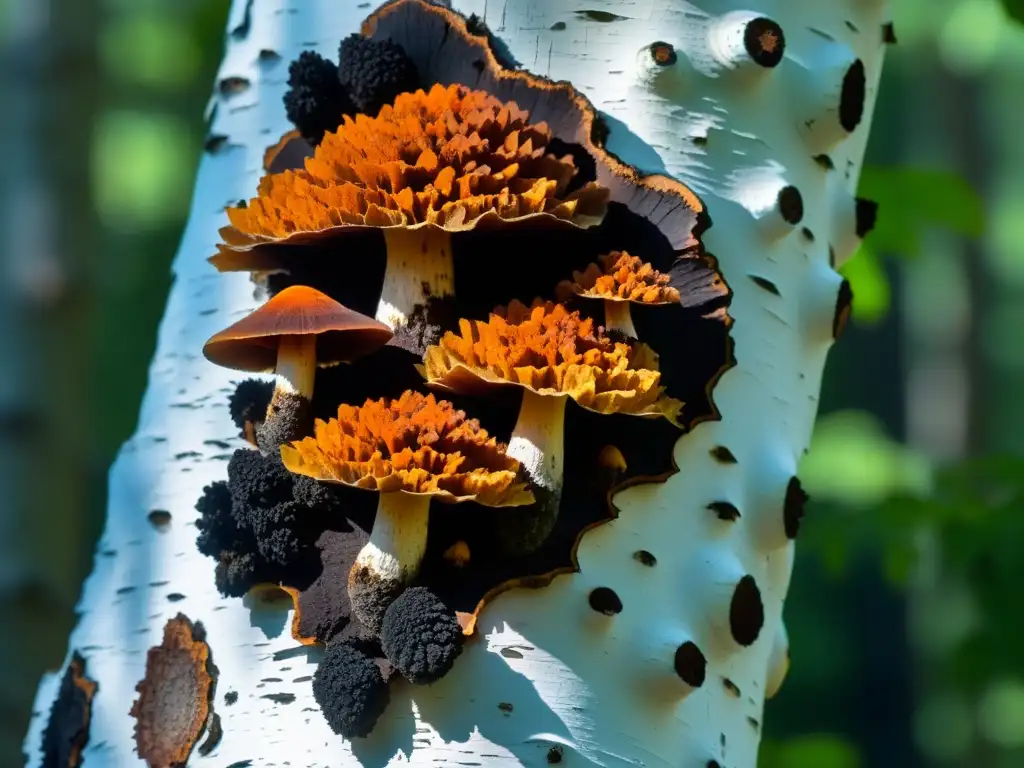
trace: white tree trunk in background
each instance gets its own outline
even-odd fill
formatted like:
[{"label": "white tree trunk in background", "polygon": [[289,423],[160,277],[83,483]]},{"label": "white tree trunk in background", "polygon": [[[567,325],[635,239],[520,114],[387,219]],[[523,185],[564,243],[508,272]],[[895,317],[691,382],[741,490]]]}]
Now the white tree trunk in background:
[{"label": "white tree trunk in background", "polygon": [[[314,703],[309,681],[319,653],[290,639],[287,611],[250,610],[251,600],[222,599],[214,589],[213,562],[196,551],[193,505],[205,484],[223,478],[225,462],[210,459],[240,446],[225,408],[234,374],[207,363],[199,353],[205,338],[254,308],[253,286],[243,274],[218,274],[208,263],[227,204],[254,193],[264,151],[287,127],[281,102],[288,61],[311,45],[333,59],[340,38],[356,29],[373,7],[353,0],[236,0],[230,30],[252,17],[248,34],[229,35],[220,77],[244,77],[252,84],[240,94],[218,96],[211,132],[229,137],[221,151],[204,156],[138,428],[112,468],[107,526],[80,604],[81,620],[69,643],[87,659],[89,676],[99,682],[85,766],[136,766],[130,710],[150,646],[159,643],[165,622],[179,612],[205,625],[219,677],[215,704],[225,735],[210,756],[193,755],[189,765],[377,766],[396,760],[435,765],[545,765],[552,746],[561,745],[563,764],[754,768],[766,685],[781,654],[773,649],[792,566],[793,544],[768,532],[777,530],[786,488],[811,435],[840,278],[829,266],[830,245],[840,261],[855,247],[853,200],[881,66],[885,0],[453,0],[456,11],[480,14],[523,66],[536,74],[570,81],[610,118],[609,150],[643,171],[668,173],[690,184],[703,199],[714,222],[704,239],[732,287],[736,367],[724,374],[714,394],[722,420],[700,425],[676,445],[679,472],[663,484],[640,485],[617,495],[620,518],[585,535],[579,550],[580,574],[558,577],[549,588],[503,593],[481,615],[479,631],[447,677],[431,687],[393,686],[391,705],[370,738],[352,744],[332,734]],[[776,69],[733,71],[708,54],[716,18],[733,10],[771,17],[786,31],[786,58]],[[727,617],[732,588],[743,573],[755,577],[763,598],[766,622],[756,643],[742,650],[716,629]],[[842,74],[859,57],[867,71],[867,105],[860,127],[845,141],[821,128],[834,116]],[[707,679],[698,690],[680,691],[671,669],[675,648],[692,638],[707,655]],[[25,750],[38,765],[40,736],[59,678],[44,680]],[[800,225],[789,232],[774,206],[779,190],[791,184],[801,192],[804,211]],[[613,586],[625,608],[614,620],[590,610],[586,596],[595,586]],[[674,45],[679,61],[671,68],[654,67],[648,47],[658,40]],[[726,500],[742,511],[738,523],[725,528],[705,507]],[[171,525],[157,531],[146,516],[154,509],[171,511]],[[639,568],[631,554],[641,548],[656,554],[656,568]],[[726,445],[737,463],[718,463],[708,451]],[[831,172],[812,158],[822,153],[833,160]],[[265,48],[284,57],[269,64]],[[625,17],[609,23],[597,11]]]}]

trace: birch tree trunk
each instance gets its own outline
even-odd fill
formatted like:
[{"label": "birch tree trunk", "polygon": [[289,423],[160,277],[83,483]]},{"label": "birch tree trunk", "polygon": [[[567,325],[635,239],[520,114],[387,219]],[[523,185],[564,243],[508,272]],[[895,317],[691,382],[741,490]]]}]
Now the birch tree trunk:
[{"label": "birch tree trunk", "polygon": [[[203,486],[224,476],[224,456],[237,444],[225,408],[233,376],[198,356],[204,339],[256,306],[252,285],[243,274],[219,275],[206,263],[225,219],[224,206],[252,193],[262,172],[263,152],[287,127],[281,105],[286,62],[310,46],[330,56],[371,10],[369,4],[323,0],[237,0],[230,15],[227,48],[215,99],[211,133],[228,138],[203,159],[138,427],[111,470],[108,518],[68,650],[85,658],[87,676],[97,682],[85,765],[136,765],[131,708],[150,647],[159,644],[166,622],[180,612],[204,624],[218,678],[214,705],[223,735],[207,756],[194,751],[190,765],[379,765],[406,760],[418,764],[720,766],[752,768],[756,763],[765,695],[779,684],[788,657],[781,615],[792,567],[793,543],[784,533],[783,512],[798,494],[793,479],[812,430],[823,366],[846,295],[834,267],[853,252],[867,223],[854,198],[888,31],[885,0],[559,0],[453,0],[454,10],[480,16],[527,71],[556,80],[568,80],[608,118],[608,150],[641,171],[678,177],[700,194],[714,222],[703,238],[732,288],[736,363],[714,390],[721,420],[702,424],[679,440],[674,455],[680,471],[664,483],[633,487],[616,495],[619,518],[586,534],[578,548],[579,573],[557,577],[547,589],[507,591],[490,604],[452,673],[430,687],[393,689],[391,705],[369,738],[348,742],[334,735],[319,714],[308,683],[319,657],[316,648],[297,646],[287,631],[288,609],[221,598],[214,588],[213,562],[196,552],[193,505]],[[728,636],[729,606],[738,583],[752,581],[759,590],[765,618],[756,643],[742,648]],[[776,21],[785,33],[785,57],[776,67],[758,65],[744,50],[743,32],[759,16]],[[25,748],[32,765],[42,765],[39,743],[61,677],[44,679]],[[674,654],[691,640],[707,657],[702,685],[686,685],[673,672]],[[596,587],[613,585],[625,608],[612,621],[588,608],[587,596]],[[706,510],[715,503],[732,505],[741,515],[729,528]],[[655,555],[655,568],[637,564],[638,549]]]}]

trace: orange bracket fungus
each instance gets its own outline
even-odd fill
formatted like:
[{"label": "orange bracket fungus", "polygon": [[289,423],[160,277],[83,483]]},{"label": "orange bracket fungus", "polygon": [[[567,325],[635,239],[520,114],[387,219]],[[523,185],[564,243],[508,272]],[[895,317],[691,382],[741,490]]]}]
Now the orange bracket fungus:
[{"label": "orange bracket fungus", "polygon": [[618,331],[633,339],[637,337],[630,310],[631,303],[653,306],[668,304],[680,304],[680,295],[678,289],[670,285],[670,276],[659,272],[650,264],[626,252],[615,251],[600,257],[600,265],[592,263],[582,272],[574,271],[572,282],[564,281],[558,288],[560,296],[578,295],[583,298],[602,300],[604,308],[606,329]]},{"label": "orange bracket fungus", "polygon": [[436,85],[428,91],[402,94],[375,117],[346,117],[335,133],[327,133],[303,168],[269,175],[260,182],[258,195],[244,207],[227,209],[231,225],[220,230],[224,241],[211,261],[219,270],[263,270],[287,267],[287,254],[279,248],[259,250],[263,246],[310,244],[370,229],[383,230],[388,259],[376,316],[393,330],[408,324],[417,307],[454,294],[452,234],[477,228],[516,226],[535,228],[568,227],[585,228],[601,223],[608,192],[594,182],[568,193],[577,171],[572,156],[556,157],[547,148],[552,135],[546,123],[530,123],[528,114],[515,104],[460,85]]},{"label": "orange bracket fungus", "polygon": [[58,695],[51,708],[48,722],[44,731],[42,744],[43,764],[49,768],[77,768],[83,764],[82,751],[89,740],[89,730],[92,713],[92,702],[99,685],[86,676],[86,663],[82,656],[74,652],[62,679]]},{"label": "orange bracket fungus", "polygon": [[592,322],[558,304],[536,302],[530,308],[517,301],[491,315],[489,321],[460,320],[460,334],[447,332],[438,345],[428,348],[422,370],[431,387],[463,393],[477,393],[496,387],[516,386],[522,388],[522,402],[507,453],[521,462],[534,487],[542,492],[536,515],[523,515],[521,531],[507,542],[511,552],[532,552],[542,545],[554,526],[562,496],[564,446],[563,441],[566,400],[570,398],[585,409],[602,414],[620,413],[646,417],[664,417],[675,424],[683,404],[664,395],[655,355],[647,346],[616,342],[599,333]]},{"label": "orange bracket fungus", "polygon": [[349,309],[316,290],[305,286],[293,286],[279,293],[248,316],[211,337],[202,349],[206,358],[217,365],[243,371],[275,371],[277,382],[263,427],[265,450],[271,450],[283,442],[304,435],[317,365],[348,362],[367,354],[387,343],[393,334],[384,325]]},{"label": "orange bracket fungus", "polygon": [[430,499],[446,503],[473,501],[484,506],[519,506],[533,503],[533,495],[519,479],[519,462],[506,454],[505,447],[449,403],[411,391],[395,400],[368,401],[362,406],[340,405],[336,419],[316,422],[315,436],[280,447],[282,460],[290,472],[380,493],[377,512],[368,543],[359,552],[348,576],[348,590],[353,613],[370,631],[379,632],[385,610],[417,574],[426,548]]},{"label": "orange bracket fungus", "polygon": [[145,677],[135,687],[139,695],[129,713],[136,719],[135,738],[138,754],[150,768],[173,768],[186,763],[193,748],[202,734],[211,715],[216,669],[213,665],[202,624],[195,624],[181,613],[165,624],[162,644],[148,650]]}]

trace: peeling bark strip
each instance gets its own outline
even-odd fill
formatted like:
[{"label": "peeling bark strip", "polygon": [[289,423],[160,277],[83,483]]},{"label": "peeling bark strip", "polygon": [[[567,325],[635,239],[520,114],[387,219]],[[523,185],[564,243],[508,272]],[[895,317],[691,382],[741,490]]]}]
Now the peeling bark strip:
[{"label": "peeling bark strip", "polygon": [[[220,715],[223,736],[205,761],[222,766],[440,764],[474,762],[489,766],[586,763],[755,767],[764,696],[776,693],[788,667],[788,643],[780,611],[790,580],[799,495],[786,493],[811,433],[823,366],[833,338],[841,280],[832,267],[852,255],[872,217],[853,199],[880,74],[887,9],[883,0],[753,0],[740,15],[711,0],[633,0],[628,10],[593,0],[446,1],[488,34],[480,40],[535,76],[561,82],[595,108],[591,144],[643,178],[673,179],[699,194],[715,224],[699,235],[734,292],[729,309],[737,363],[716,382],[710,419],[680,438],[660,435],[657,444],[676,447],[657,467],[644,443],[592,438],[604,427],[583,422],[572,428],[591,435],[593,451],[575,470],[606,502],[609,483],[665,475],[614,494],[616,516],[572,544],[579,572],[558,576],[546,589],[505,591],[478,616],[458,615],[479,625],[449,674],[429,687],[396,686],[371,738],[348,740],[333,735],[310,688],[324,651],[291,638],[288,614],[216,594],[213,562],[196,551],[193,505],[205,486],[224,478],[224,449],[207,440],[240,447],[225,406],[239,376],[207,364],[197,353],[204,340],[250,311],[256,302],[247,276],[217,275],[207,263],[229,204],[253,196],[269,143],[287,131],[278,71],[270,82],[259,52],[270,48],[290,62],[311,42],[326,57],[375,10],[370,4],[309,0],[280,13],[280,4],[234,1],[225,59],[217,80],[244,78],[250,86],[238,94],[216,93],[210,135],[227,139],[202,157],[192,214],[183,242],[137,434],[123,449],[112,471],[107,524],[69,647],[89,650],[89,675],[99,683],[83,765],[132,762],[136,720],[127,713],[151,646],[178,608],[201,617],[218,645],[217,664],[232,690]],[[471,235],[455,271],[476,267],[471,281],[516,292],[550,266],[536,238],[491,250]],[[625,196],[613,205],[615,227],[637,212],[667,234],[670,256],[685,255],[692,227],[678,224],[687,209],[637,208]],[[41,686],[26,749],[32,768],[43,764],[42,735],[61,680],[51,676]],[[349,392],[389,369],[356,364],[334,392]],[[367,241],[330,255],[358,264],[378,263],[377,244]],[[320,598],[301,601],[296,621],[314,626],[331,590],[321,581]],[[444,46],[445,25],[409,25],[394,32]],[[437,557],[462,540],[471,546],[462,574],[488,555],[457,529]],[[361,273],[338,276],[363,303],[376,300]],[[305,151],[293,142],[268,160],[290,168]],[[486,56],[467,67],[471,87],[491,76]],[[721,522],[707,505],[728,499],[741,518]],[[301,266],[266,281],[274,291],[304,277]],[[157,530],[146,517],[152,509],[171,512],[170,524]],[[590,607],[590,595],[603,587],[619,599]],[[633,317],[640,336],[665,319]],[[754,60],[772,47],[782,59],[772,68]],[[466,68],[440,56],[419,66]],[[679,399],[704,406],[710,398],[701,390]],[[577,139],[573,157],[599,159]],[[589,11],[621,13],[614,21],[599,21]],[[679,357],[677,372],[691,372],[694,361]],[[525,267],[524,255],[538,258],[535,273]],[[776,286],[777,296],[748,276]],[[601,450],[611,443],[623,459]]]},{"label": "peeling bark strip", "polygon": [[82,763],[82,751],[88,741],[93,699],[98,687],[97,683],[86,676],[86,661],[75,651],[60,684],[59,694],[52,706],[43,739],[43,768],[78,768]]},{"label": "peeling bark strip", "polygon": [[[193,748],[205,729],[210,716],[216,670],[213,666],[202,625],[194,623],[181,613],[165,625],[162,645],[151,648],[147,656],[146,675],[136,688],[139,696],[129,712],[137,721],[135,736],[138,754],[152,768],[170,768],[185,764]],[[219,722],[215,721],[211,733],[219,729]]]}]

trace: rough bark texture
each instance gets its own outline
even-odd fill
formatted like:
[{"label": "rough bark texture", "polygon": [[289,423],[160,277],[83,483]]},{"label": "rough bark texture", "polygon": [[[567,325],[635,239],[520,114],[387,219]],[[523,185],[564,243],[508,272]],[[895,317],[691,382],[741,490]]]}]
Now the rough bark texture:
[{"label": "rough bark texture", "polygon": [[[81,602],[82,617],[68,647],[87,656],[90,673],[100,684],[84,763],[129,764],[133,758],[131,703],[150,646],[158,644],[163,624],[180,611],[204,623],[219,666],[223,739],[209,758],[194,758],[194,764],[381,765],[405,755],[415,764],[722,766],[754,768],[766,686],[776,687],[786,656],[781,619],[803,496],[793,478],[810,438],[825,357],[833,339],[841,279],[831,266],[849,256],[857,243],[856,185],[881,65],[886,4],[883,0],[700,0],[507,0],[454,0],[456,11],[479,14],[516,60],[537,75],[570,81],[606,115],[609,151],[645,172],[675,175],[700,193],[714,222],[703,238],[732,286],[736,367],[724,374],[714,394],[722,420],[702,424],[677,443],[678,472],[664,484],[633,487],[616,496],[620,518],[586,534],[578,551],[580,573],[558,577],[547,589],[505,592],[480,616],[479,631],[449,675],[429,688],[396,687],[390,706],[370,738],[349,743],[333,735],[316,712],[309,681],[320,653],[289,638],[287,611],[274,612],[255,599],[224,600],[214,591],[213,563],[196,552],[193,505],[203,485],[224,476],[225,444],[236,445],[225,403],[234,375],[206,364],[198,354],[203,340],[256,305],[246,275],[219,275],[207,264],[226,205],[255,190],[265,149],[287,129],[281,104],[285,63],[311,44],[326,55],[373,10],[366,4],[316,0],[293,7],[278,0],[237,0],[220,78],[244,78],[245,88],[219,89],[212,131],[229,139],[203,161],[137,433],[111,470],[108,525]],[[763,62],[745,60],[742,30],[759,15],[775,21],[785,33],[785,56],[772,68],[772,25],[762,25]],[[26,747],[34,766],[40,763],[40,737],[60,676],[43,681]],[[610,616],[592,607],[596,590],[612,590],[622,610]],[[170,524],[155,528],[147,515],[154,509],[171,511]],[[283,55],[280,62],[259,54],[265,48]]]}]

